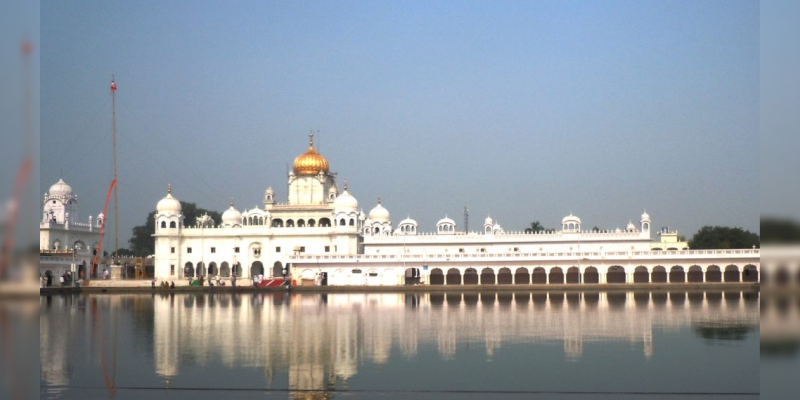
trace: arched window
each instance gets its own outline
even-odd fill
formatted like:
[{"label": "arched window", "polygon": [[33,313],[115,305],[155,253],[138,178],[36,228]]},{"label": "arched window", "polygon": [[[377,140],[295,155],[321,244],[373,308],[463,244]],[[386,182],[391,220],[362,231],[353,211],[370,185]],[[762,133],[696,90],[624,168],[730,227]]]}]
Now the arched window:
[{"label": "arched window", "polygon": [[306,223],[305,224],[305,220],[301,219],[300,218],[297,222],[297,227],[305,227]]},{"label": "arched window", "polygon": [[352,217],[349,221],[349,226],[354,226],[354,220]]},{"label": "arched window", "polygon": [[231,272],[230,269],[228,262],[223,262],[221,265],[220,271],[220,275],[223,277],[229,277]]},{"label": "arched window", "polygon": [[185,265],[184,270],[184,277],[194,277],[194,268],[192,263],[191,262],[187,262]]},{"label": "arched window", "polygon": [[344,226],[346,225],[346,221],[343,217],[342,219],[340,219],[339,224],[340,226]]},{"label": "arched window", "polygon": [[272,222],[272,227],[283,227],[283,220],[281,219],[273,219]]},{"label": "arched window", "polygon": [[260,217],[258,218],[259,222],[258,224],[260,225],[264,225],[264,218],[262,217]]},{"label": "arched window", "polygon": [[166,222],[167,221],[161,221],[160,228],[164,229],[165,228],[167,227]]},{"label": "arched window", "polygon": [[314,219],[310,219],[308,222],[308,226],[311,227],[315,227],[316,223]]},{"label": "arched window", "polygon": [[289,218],[286,222],[286,227],[294,227],[295,225],[294,220],[290,219]]},{"label": "arched window", "polygon": [[175,221],[171,221],[169,227],[172,228],[176,228],[176,223]]},{"label": "arched window", "polygon": [[237,262],[237,263],[233,265],[233,275],[238,276],[236,277],[241,277],[242,273],[241,264]]}]

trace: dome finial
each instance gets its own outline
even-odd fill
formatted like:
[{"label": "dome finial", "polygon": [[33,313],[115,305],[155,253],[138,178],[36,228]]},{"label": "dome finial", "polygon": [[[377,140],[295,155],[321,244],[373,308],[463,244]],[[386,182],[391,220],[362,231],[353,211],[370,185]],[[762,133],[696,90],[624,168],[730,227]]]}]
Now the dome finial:
[{"label": "dome finial", "polygon": [[314,141],[314,134],[312,129],[309,134],[309,146],[312,147],[313,147]]},{"label": "dome finial", "polygon": [[230,202],[230,206],[233,207],[234,205],[234,199],[235,198],[231,197]]},{"label": "dome finial", "polygon": [[169,195],[170,193],[171,195],[172,191],[171,183],[168,183],[168,189],[167,191]]},{"label": "dome finial", "polygon": [[381,197],[379,194],[377,200],[378,204],[381,204]]},{"label": "dome finial", "polygon": [[348,190],[348,184],[346,180],[344,182],[343,188],[345,191]]}]

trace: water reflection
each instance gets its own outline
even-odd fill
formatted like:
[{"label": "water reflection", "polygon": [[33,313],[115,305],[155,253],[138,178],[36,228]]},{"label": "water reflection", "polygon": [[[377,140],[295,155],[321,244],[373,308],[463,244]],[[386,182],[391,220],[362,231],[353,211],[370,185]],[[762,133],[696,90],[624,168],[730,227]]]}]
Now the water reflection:
[{"label": "water reflection", "polygon": [[[328,389],[346,389],[358,374],[402,360],[410,362],[433,355],[447,363],[479,348],[490,363],[505,346],[538,345],[560,346],[562,362],[580,363],[588,343],[620,343],[636,349],[645,361],[655,354],[654,331],[678,331],[687,327],[698,338],[711,342],[744,340],[751,332],[758,336],[759,294],[732,292],[591,292],[445,293],[317,294],[173,294],[42,297],[40,309],[41,383],[54,397],[71,385],[104,382],[111,396],[116,384],[116,352],[144,355],[142,369],[156,374],[129,384],[156,387],[182,386],[275,388],[302,391],[302,397],[326,398]],[[222,379],[225,370],[245,371],[235,380]],[[493,364],[493,368],[515,368],[506,362]],[[76,367],[89,370],[75,373]]]}]

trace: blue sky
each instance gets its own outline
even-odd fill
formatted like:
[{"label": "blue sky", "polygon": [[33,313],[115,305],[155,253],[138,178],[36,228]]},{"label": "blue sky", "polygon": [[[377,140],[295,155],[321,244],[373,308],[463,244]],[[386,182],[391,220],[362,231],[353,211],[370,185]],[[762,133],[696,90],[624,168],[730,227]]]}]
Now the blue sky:
[{"label": "blue sky", "polygon": [[656,227],[669,226],[689,235],[704,225],[729,225],[759,231],[759,3],[750,1],[456,2],[168,2],[119,2],[85,1],[41,3],[41,192],[63,175],[81,198],[81,218],[100,211],[112,173],[109,77],[116,75],[122,242],[135,224],[141,224],[172,182],[176,197],[222,212],[232,196],[240,209],[261,204],[265,188],[272,185],[279,200],[286,198],[286,167],[305,150],[309,130],[317,131],[318,148],[368,213],[380,194],[395,223],[410,215],[428,232],[447,214],[461,225],[464,205],[471,209],[470,228],[475,230],[489,214],[509,230],[523,230],[533,219],[555,228],[570,211],[583,219],[584,227],[623,228],[646,208]]}]

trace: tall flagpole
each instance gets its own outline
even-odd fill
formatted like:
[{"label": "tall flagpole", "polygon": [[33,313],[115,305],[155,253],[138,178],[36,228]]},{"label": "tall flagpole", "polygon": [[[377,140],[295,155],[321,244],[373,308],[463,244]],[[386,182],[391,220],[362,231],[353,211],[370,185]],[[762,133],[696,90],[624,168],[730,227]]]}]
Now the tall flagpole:
[{"label": "tall flagpole", "polygon": [[[116,138],[116,114],[115,93],[117,88],[113,74],[110,88],[112,96],[112,113],[113,135],[113,164],[114,182],[117,182],[117,161]],[[114,263],[117,264],[117,259],[119,246],[118,237],[118,227],[119,223],[118,214],[118,193],[117,189],[118,185],[114,185],[114,206],[115,246],[113,258]]]}]

